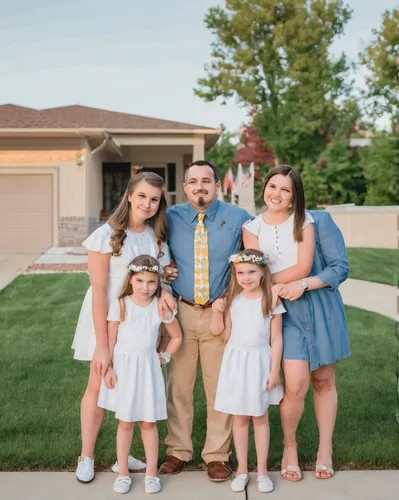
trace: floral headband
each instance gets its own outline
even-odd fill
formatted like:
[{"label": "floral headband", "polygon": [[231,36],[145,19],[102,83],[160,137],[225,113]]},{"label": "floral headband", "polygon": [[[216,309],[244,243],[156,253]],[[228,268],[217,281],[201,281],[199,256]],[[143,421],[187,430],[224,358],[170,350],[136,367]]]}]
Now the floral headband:
[{"label": "floral headband", "polygon": [[261,257],[257,255],[251,254],[252,255],[240,254],[234,254],[229,257],[229,262],[236,263],[251,263],[259,265],[266,265],[267,263],[267,259],[265,255]]},{"label": "floral headband", "polygon": [[142,265],[132,265],[132,264],[128,266],[128,269],[129,273],[133,273],[138,272],[142,273],[148,271],[146,272],[150,272],[162,274],[164,269],[163,266],[159,265],[150,266]]}]

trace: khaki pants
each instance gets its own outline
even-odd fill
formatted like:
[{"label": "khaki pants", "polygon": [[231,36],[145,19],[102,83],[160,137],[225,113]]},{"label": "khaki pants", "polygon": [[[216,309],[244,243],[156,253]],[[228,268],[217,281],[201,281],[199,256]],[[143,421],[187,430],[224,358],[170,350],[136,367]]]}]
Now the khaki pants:
[{"label": "khaki pants", "polygon": [[202,310],[179,301],[179,311],[177,317],[183,332],[183,342],[178,352],[168,366],[168,418],[167,422],[168,430],[166,441],[168,455],[172,455],[184,461],[192,460],[193,448],[191,437],[194,411],[193,406],[193,393],[197,375],[198,355],[200,355],[202,373],[207,403],[207,427],[206,440],[201,456],[206,463],[213,461],[228,461],[232,432],[232,416],[214,410],[214,404],[219,373],[225,343],[218,337],[213,336],[210,331],[210,325],[212,314],[212,308]]}]

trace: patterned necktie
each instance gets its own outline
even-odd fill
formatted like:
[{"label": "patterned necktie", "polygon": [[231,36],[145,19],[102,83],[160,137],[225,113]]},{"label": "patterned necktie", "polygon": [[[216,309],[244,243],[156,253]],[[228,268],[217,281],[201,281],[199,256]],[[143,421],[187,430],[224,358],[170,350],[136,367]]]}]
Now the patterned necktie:
[{"label": "patterned necktie", "polygon": [[208,250],[208,245],[207,230],[204,224],[205,213],[198,213],[198,221],[195,232],[194,243],[194,295],[195,303],[203,305],[209,300],[209,273]]}]

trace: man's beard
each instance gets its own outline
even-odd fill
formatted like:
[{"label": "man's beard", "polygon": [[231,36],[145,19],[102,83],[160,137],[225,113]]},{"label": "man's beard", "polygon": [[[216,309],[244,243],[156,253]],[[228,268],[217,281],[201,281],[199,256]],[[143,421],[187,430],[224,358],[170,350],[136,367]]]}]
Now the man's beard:
[{"label": "man's beard", "polygon": [[204,198],[200,196],[198,200],[198,205],[201,207],[205,206],[205,202]]}]

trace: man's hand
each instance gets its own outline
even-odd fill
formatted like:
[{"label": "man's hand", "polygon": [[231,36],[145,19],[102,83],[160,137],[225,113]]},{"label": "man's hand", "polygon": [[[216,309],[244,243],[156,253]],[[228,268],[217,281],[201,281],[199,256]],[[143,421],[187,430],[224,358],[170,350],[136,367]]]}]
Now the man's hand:
[{"label": "man's hand", "polygon": [[162,290],[161,295],[158,301],[158,312],[161,318],[167,321],[170,320],[170,311],[177,312],[177,305],[176,301],[171,293]]},{"label": "man's hand", "polygon": [[112,367],[109,367],[109,368],[104,378],[104,382],[107,388],[112,390],[113,389],[114,389],[116,385],[117,379],[116,375]]},{"label": "man's hand", "polygon": [[279,376],[279,372],[270,372],[268,379],[267,386],[267,390],[269,391],[273,389],[279,385],[280,381]]},{"label": "man's hand", "polygon": [[110,363],[110,355],[108,347],[102,347],[96,346],[95,350],[93,354],[92,363],[93,364],[95,373],[99,376],[104,377],[107,371],[108,367]]},{"label": "man's hand", "polygon": [[283,286],[279,293],[279,296],[283,298],[288,300],[293,301],[299,298],[303,295],[305,290],[304,289],[301,284],[300,281],[293,281]]},{"label": "man's hand", "polygon": [[175,280],[178,276],[178,271],[176,265],[174,261],[171,261],[169,265],[165,266],[164,273],[164,277],[169,283]]},{"label": "man's hand", "polygon": [[212,311],[215,312],[223,314],[225,311],[226,306],[225,301],[225,299],[219,298],[212,303]]}]

